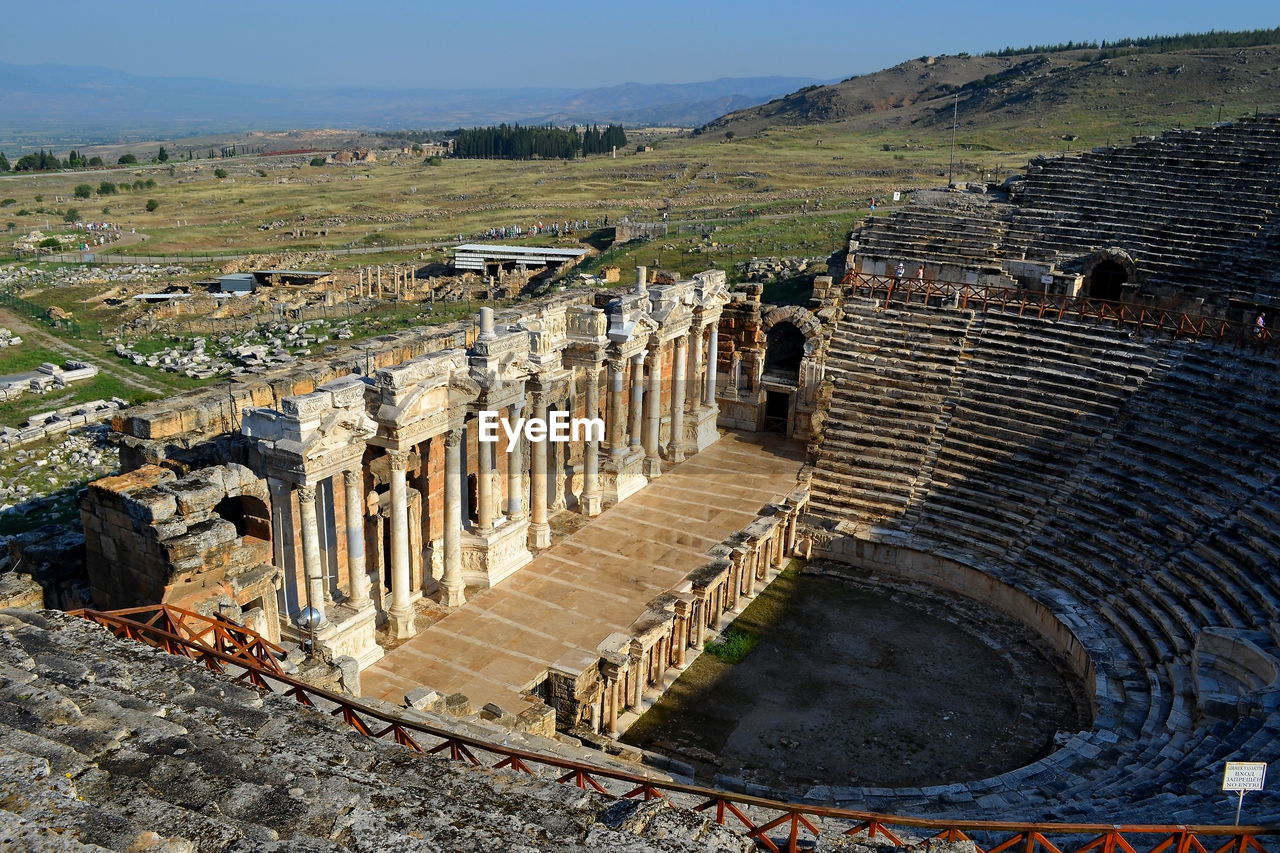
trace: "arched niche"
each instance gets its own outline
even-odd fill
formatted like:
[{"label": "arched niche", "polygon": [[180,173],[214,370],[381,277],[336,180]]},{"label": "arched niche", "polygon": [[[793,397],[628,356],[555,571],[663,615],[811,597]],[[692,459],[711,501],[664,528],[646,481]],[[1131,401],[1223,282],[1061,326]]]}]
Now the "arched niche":
[{"label": "arched niche", "polygon": [[1129,254],[1118,248],[1110,248],[1096,253],[1087,259],[1084,266],[1085,280],[1084,292],[1089,298],[1107,301],[1122,301],[1126,285],[1130,285],[1137,280],[1137,268]]}]

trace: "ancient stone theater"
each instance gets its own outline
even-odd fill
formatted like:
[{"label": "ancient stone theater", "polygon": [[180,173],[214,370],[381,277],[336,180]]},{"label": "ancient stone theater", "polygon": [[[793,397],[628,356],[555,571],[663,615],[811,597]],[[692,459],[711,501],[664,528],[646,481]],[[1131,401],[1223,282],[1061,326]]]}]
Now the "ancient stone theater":
[{"label": "ancient stone theater", "polygon": [[[1186,825],[1229,822],[1235,799],[1220,791],[1223,762],[1280,759],[1280,357],[1280,118],[1262,116],[1032,163],[1009,182],[917,192],[906,208],[858,228],[804,306],[769,306],[755,284],[730,290],[717,270],[686,277],[640,268],[635,285],[596,293],[570,290],[456,324],[384,337],[293,370],[132,409],[116,418],[123,473],[91,484],[82,508],[95,607],[105,609],[166,604],[239,626],[239,636],[310,649],[341,672],[337,681],[382,713],[477,712],[502,730],[607,746],[792,556],[963,594],[1018,620],[1056,652],[1086,695],[1088,727],[1064,734],[1039,760],[993,777],[904,790],[831,783],[789,794],[787,850],[835,821],[876,838],[879,819],[822,809],[1068,823],[1102,850],[1135,849],[1102,824],[1158,824],[1170,850],[1262,849],[1258,834],[1198,839]],[[508,423],[557,413],[604,420],[603,438],[482,443],[477,424],[485,411]],[[1248,795],[1250,824],[1280,820],[1280,799],[1265,791]],[[761,801],[737,800],[742,820],[762,844],[776,823],[752,823]],[[1011,830],[1028,852],[1045,843],[1046,823]],[[359,725],[408,745],[404,728]],[[947,843],[984,828],[944,825]],[[559,777],[587,788],[580,766]],[[730,798],[705,800],[724,819]],[[348,722],[370,712],[339,706]]]}]

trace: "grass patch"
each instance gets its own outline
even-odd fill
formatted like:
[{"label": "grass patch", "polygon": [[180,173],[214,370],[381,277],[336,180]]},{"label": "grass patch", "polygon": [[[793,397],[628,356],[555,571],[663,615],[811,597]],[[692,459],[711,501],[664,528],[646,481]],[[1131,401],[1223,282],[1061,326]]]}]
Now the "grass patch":
[{"label": "grass patch", "polygon": [[68,359],[51,350],[30,344],[25,341],[20,345],[0,349],[0,376],[6,376],[34,370],[42,363],[49,362],[60,366]]},{"label": "grass patch", "polygon": [[741,662],[753,651],[760,641],[760,636],[753,631],[735,625],[731,625],[715,640],[705,643],[704,651],[726,663],[733,664]]}]

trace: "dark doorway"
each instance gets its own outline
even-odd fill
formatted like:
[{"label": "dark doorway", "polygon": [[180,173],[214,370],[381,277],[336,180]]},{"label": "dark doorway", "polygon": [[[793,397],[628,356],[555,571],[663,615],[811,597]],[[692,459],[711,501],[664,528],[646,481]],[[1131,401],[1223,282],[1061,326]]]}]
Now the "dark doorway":
[{"label": "dark doorway", "polygon": [[764,372],[768,376],[798,381],[800,367],[804,354],[805,340],[803,334],[790,322],[779,322],[768,331],[767,336]]},{"label": "dark doorway", "polygon": [[1120,301],[1123,292],[1122,285],[1128,281],[1128,272],[1124,266],[1115,260],[1104,260],[1094,267],[1089,276],[1087,292],[1089,297],[1107,301]]},{"label": "dark doorway", "polygon": [[467,474],[467,517],[474,525],[478,520],[478,483],[476,474]]},{"label": "dark doorway", "polygon": [[251,536],[266,541],[271,541],[271,524],[269,511],[264,501],[253,496],[227,496],[215,506],[214,512],[223,519],[232,523],[240,536]]},{"label": "dark doorway", "polygon": [[763,431],[787,435],[791,395],[789,393],[770,390],[766,392]]}]

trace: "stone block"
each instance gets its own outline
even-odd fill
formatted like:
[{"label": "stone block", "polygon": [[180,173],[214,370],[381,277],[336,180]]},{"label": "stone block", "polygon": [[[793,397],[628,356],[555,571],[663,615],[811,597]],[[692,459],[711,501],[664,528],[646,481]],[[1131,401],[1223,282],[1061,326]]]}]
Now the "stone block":
[{"label": "stone block", "polygon": [[443,706],[440,710],[451,716],[460,717],[468,716],[475,711],[470,699],[465,694],[459,693],[454,693],[444,698]]}]

